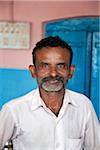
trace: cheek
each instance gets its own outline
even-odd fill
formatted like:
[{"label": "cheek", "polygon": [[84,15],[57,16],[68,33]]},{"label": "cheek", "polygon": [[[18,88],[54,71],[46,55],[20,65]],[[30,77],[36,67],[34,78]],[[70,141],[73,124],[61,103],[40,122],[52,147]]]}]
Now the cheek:
[{"label": "cheek", "polygon": [[40,85],[42,79],[47,76],[47,73],[45,72],[38,71],[36,74],[37,80]]},{"label": "cheek", "polygon": [[69,75],[69,71],[63,71],[59,73],[64,79],[64,83],[66,83],[68,80]]},{"label": "cheek", "polygon": [[67,70],[60,70],[57,72],[65,78],[67,78],[69,74],[69,70],[65,71]]},{"label": "cheek", "polygon": [[36,70],[37,79],[39,77],[40,79],[43,75],[44,77],[47,73],[48,75],[49,70],[45,68],[46,69],[40,68],[42,67],[37,67]]},{"label": "cheek", "polygon": [[42,72],[38,71],[37,75],[37,79],[40,80],[49,75],[48,74],[47,72]]}]

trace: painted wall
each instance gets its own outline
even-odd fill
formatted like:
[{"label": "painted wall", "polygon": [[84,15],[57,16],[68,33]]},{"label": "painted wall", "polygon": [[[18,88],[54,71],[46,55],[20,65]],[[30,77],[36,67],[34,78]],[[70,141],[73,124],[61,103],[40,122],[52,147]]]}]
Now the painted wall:
[{"label": "painted wall", "polygon": [[99,14],[99,2],[97,1],[53,1],[38,1],[30,0],[28,1],[10,0],[8,1],[0,1],[0,20],[3,21],[7,21],[5,20],[12,21],[23,21],[30,22],[31,24],[31,38],[30,49],[28,50],[19,50],[11,49],[13,50],[7,49],[0,49],[0,67],[3,68],[27,68],[29,64],[33,63],[32,62],[31,54],[32,50],[32,49],[37,41],[41,39],[43,35],[43,24],[44,22],[57,19],[74,17],[81,16],[98,16]]}]

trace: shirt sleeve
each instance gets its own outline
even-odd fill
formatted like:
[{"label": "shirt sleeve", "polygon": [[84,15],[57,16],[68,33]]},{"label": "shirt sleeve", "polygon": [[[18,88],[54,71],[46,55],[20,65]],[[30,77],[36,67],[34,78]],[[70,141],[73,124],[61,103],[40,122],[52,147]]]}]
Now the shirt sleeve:
[{"label": "shirt sleeve", "polygon": [[85,138],[84,145],[85,145],[84,150],[100,150],[100,125],[97,117],[91,102],[89,104],[89,110],[90,110],[88,114],[88,118],[86,126],[85,134]]},{"label": "shirt sleeve", "polygon": [[6,105],[5,105],[0,112],[0,150],[3,148],[6,143],[6,142],[10,140],[13,134],[14,128],[14,120],[11,112],[8,106]]}]

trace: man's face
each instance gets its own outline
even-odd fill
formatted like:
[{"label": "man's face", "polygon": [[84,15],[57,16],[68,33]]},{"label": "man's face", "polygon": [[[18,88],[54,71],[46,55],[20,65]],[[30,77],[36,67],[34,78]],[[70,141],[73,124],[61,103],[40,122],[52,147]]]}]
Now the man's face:
[{"label": "man's face", "polygon": [[56,47],[52,47],[54,48],[48,47],[50,48],[44,48],[36,52],[35,66],[34,68],[35,76],[37,79],[39,87],[48,92],[57,92],[64,88],[66,83],[67,82],[69,78],[70,62],[70,52],[65,49],[66,48]]}]

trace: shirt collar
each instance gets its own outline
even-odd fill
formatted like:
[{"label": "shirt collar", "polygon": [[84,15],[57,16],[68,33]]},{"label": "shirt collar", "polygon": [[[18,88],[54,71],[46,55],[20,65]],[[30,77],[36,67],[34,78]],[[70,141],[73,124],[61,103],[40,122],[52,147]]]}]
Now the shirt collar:
[{"label": "shirt collar", "polygon": [[[32,106],[31,104],[31,110],[35,110],[40,107],[46,107],[43,101],[40,96],[39,89],[37,89],[33,91],[32,98],[32,104],[31,102]],[[70,90],[65,90],[64,102],[64,106],[66,104],[71,104],[76,107],[78,107],[78,103],[77,105],[76,101],[74,101],[74,99],[71,95],[69,91]]]},{"label": "shirt collar", "polygon": [[32,106],[31,104],[31,110],[35,110],[40,107],[43,107],[42,101],[39,93],[39,89],[37,89],[33,91],[32,100],[32,104],[31,102]]},{"label": "shirt collar", "polygon": [[65,95],[65,100],[63,101],[65,101],[69,104],[74,105],[72,106],[78,107],[78,105],[76,101],[75,101],[73,96],[70,91],[71,90],[67,90],[66,88]]}]

